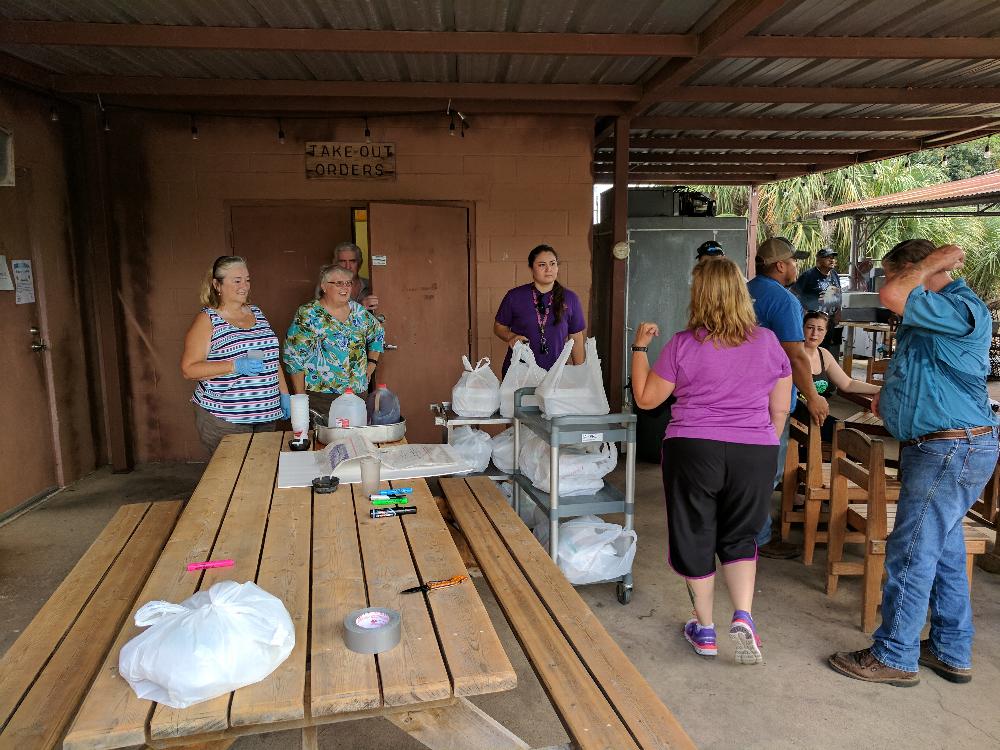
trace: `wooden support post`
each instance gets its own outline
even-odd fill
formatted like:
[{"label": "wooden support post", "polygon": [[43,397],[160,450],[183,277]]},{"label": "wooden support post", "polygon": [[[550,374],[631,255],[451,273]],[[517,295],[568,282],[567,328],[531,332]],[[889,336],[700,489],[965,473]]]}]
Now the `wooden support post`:
[{"label": "wooden support post", "polygon": [[110,462],[115,472],[128,472],[133,468],[133,449],[127,397],[127,372],[124,359],[125,343],[123,314],[118,293],[120,289],[119,261],[115,247],[108,172],[108,158],[102,113],[94,105],[83,105],[82,110],[82,178],[87,191],[81,199],[85,202],[86,246],[82,254],[88,262],[96,327],[101,389],[101,402]]},{"label": "wooden support post", "polygon": [[750,185],[748,212],[748,242],[746,260],[746,277],[748,280],[754,278],[755,274],[755,264],[758,233],[759,195],[759,189],[757,185]]},{"label": "wooden support post", "polygon": [[[611,411],[621,411],[623,398],[623,383],[625,347],[627,342],[625,298],[627,278],[627,261],[612,258],[610,301],[609,396]],[[629,117],[618,117],[615,122],[614,170],[614,193],[612,227],[612,244],[627,241],[629,147]]]},{"label": "wooden support post", "polygon": [[465,698],[459,698],[453,705],[435,708],[415,710],[397,714],[389,714],[384,717],[432,750],[464,750],[468,748],[489,748],[499,750],[527,750],[531,747]]}]

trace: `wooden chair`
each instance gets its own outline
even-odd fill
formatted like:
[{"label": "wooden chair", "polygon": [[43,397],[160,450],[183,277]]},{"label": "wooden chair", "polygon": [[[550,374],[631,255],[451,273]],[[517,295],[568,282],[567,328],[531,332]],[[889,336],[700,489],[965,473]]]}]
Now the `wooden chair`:
[{"label": "wooden chair", "polygon": [[[886,479],[883,441],[865,435],[857,430],[844,428],[838,425],[834,435],[831,475],[832,494],[829,527],[827,595],[834,596],[840,575],[863,575],[862,612],[862,628],[867,634],[874,629],[882,588],[887,539],[893,528],[895,519],[895,502],[899,496],[899,484]],[[988,536],[968,518],[963,524],[967,556],[967,570],[970,580],[974,555],[984,553]],[[842,560],[844,542],[864,544],[863,562],[846,562]],[[849,503],[849,480],[865,491],[867,503]]]},{"label": "wooden chair", "polygon": [[1000,515],[1000,462],[999,462],[984,490],[982,496],[970,509],[969,515],[973,520],[995,529],[997,527],[998,515]]},{"label": "wooden chair", "polygon": [[881,358],[879,359],[871,359],[867,360],[866,382],[870,384],[879,385],[883,385],[891,358]]},{"label": "wooden chair", "polygon": [[[806,424],[792,418],[789,431],[789,440],[782,486],[781,519],[781,539],[787,540],[792,523],[803,523],[803,561],[806,566],[813,563],[816,543],[828,543],[828,531],[818,529],[821,522],[829,522],[829,513],[822,512],[822,502],[831,500],[830,463],[824,460],[824,446],[821,441],[821,428],[811,421]],[[851,485],[848,491],[850,499],[863,499],[866,495],[863,489]],[[794,500],[798,496],[802,496],[803,504],[801,511],[795,509]],[[800,446],[805,446],[806,462],[799,462]]]}]

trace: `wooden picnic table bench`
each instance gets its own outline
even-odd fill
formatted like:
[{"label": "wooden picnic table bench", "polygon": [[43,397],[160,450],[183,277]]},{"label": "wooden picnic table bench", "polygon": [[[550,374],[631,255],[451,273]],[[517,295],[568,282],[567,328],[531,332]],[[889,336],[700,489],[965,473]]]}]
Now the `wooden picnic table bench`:
[{"label": "wooden picnic table bench", "polygon": [[[343,485],[333,494],[314,494],[311,488],[276,489],[277,460],[287,433],[226,436],[213,456],[170,537],[129,611],[153,599],[179,602],[221,580],[251,581],[281,599],[295,624],[296,644],[290,656],[263,681],[180,710],[138,698],[116,670],[120,648],[140,631],[130,617],[120,631],[65,738],[65,750],[97,750],[140,746],[226,749],[241,735],[300,729],[303,747],[316,748],[316,728],[324,723],[383,716],[431,748],[480,747],[525,749],[527,745],[467,700],[468,696],[513,689],[516,676],[473,583],[469,582],[425,594],[400,595],[402,589],[465,572],[459,553],[423,479],[393,483],[413,487],[411,501],[418,514],[373,520],[357,485]],[[346,649],[342,622],[349,612],[369,606],[388,607],[402,613],[402,640],[397,647],[377,655],[362,655]],[[234,566],[189,573],[185,563],[213,559],[234,559]]]},{"label": "wooden picnic table bench", "polygon": [[46,750],[57,746],[132,607],[139,590],[163,548],[183,505],[181,500],[123,505],[0,661],[0,748],[7,750]]},{"label": "wooden picnic table bench", "polygon": [[493,481],[486,477],[441,479],[440,483],[455,518],[472,549],[481,570],[575,746],[584,750],[616,750],[695,747],[683,728],[610,635],[508,503]]}]

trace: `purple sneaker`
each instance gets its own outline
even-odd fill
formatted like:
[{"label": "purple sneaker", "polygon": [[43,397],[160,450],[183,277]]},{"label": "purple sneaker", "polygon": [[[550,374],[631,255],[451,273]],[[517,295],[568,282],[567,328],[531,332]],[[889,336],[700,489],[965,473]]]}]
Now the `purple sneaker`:
[{"label": "purple sneaker", "polygon": [[729,633],[731,638],[736,644],[735,660],[739,664],[746,664],[750,665],[763,663],[763,659],[760,649],[760,640],[750,613],[737,609],[734,613]]},{"label": "purple sneaker", "polygon": [[700,626],[696,617],[688,621],[684,627],[684,637],[692,646],[698,655],[714,657],[717,656],[716,632],[713,626]]}]

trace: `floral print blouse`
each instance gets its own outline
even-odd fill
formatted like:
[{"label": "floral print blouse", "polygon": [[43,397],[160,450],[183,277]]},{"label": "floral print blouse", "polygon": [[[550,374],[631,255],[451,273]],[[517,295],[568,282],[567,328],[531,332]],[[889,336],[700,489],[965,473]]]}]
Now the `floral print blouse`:
[{"label": "floral print blouse", "polygon": [[305,372],[306,389],[311,391],[343,393],[349,386],[357,393],[364,393],[368,387],[367,376],[368,352],[381,353],[384,347],[384,329],[373,315],[356,302],[349,302],[350,311],[346,322],[339,321],[326,310],[318,299],[300,306],[286,336],[283,359],[288,371],[293,374]]}]

